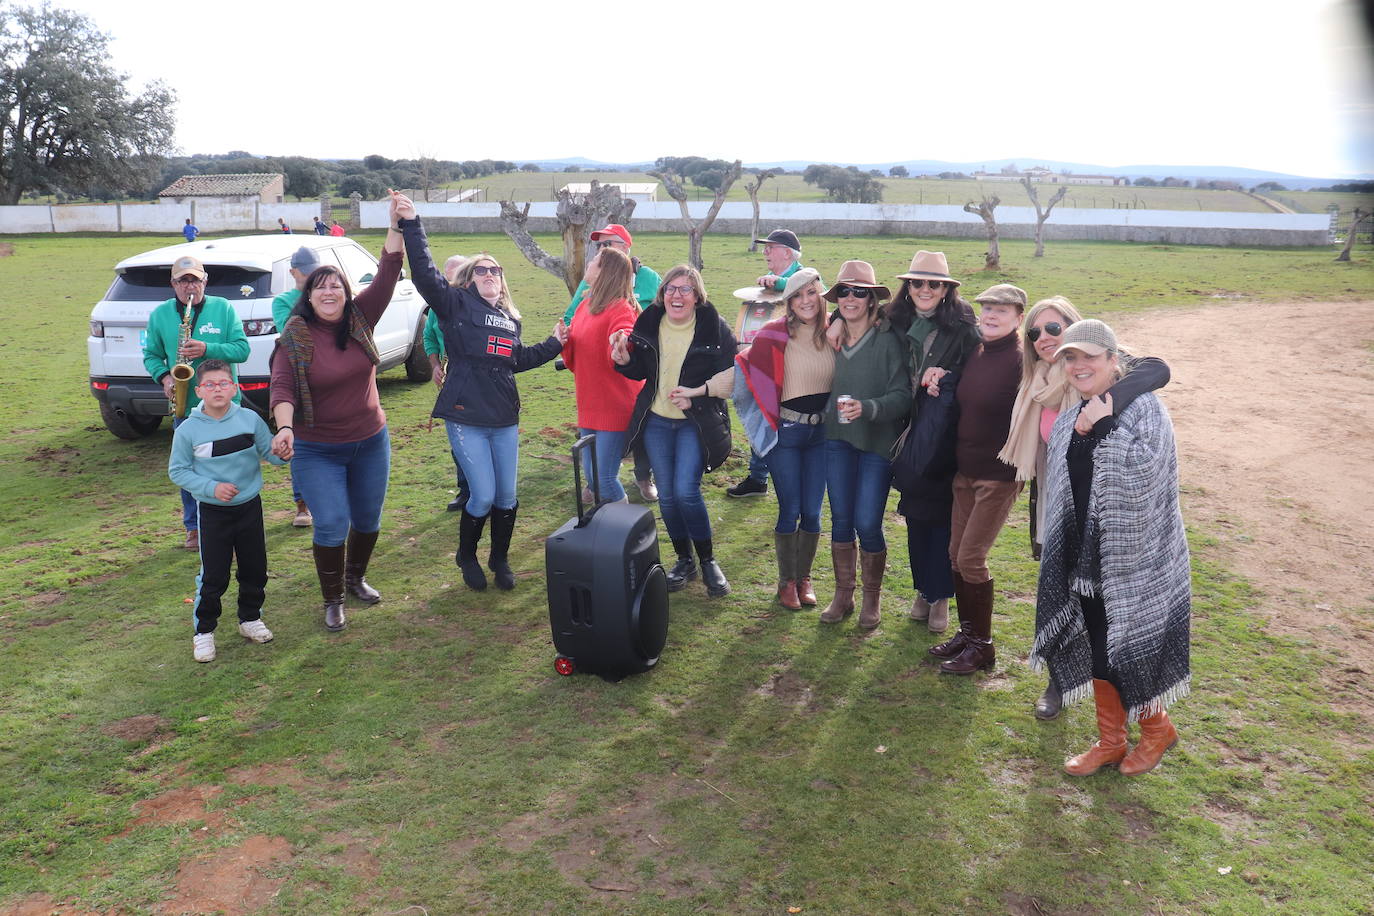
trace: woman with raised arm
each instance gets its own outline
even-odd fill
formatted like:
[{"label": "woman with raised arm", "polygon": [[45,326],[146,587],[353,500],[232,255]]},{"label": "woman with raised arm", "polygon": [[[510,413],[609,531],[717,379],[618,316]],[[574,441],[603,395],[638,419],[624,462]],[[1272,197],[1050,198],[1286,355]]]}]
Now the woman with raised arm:
[{"label": "woman with raised arm", "polygon": [[692,549],[700,562],[700,573],[709,596],[718,597],[729,593],[730,586],[714,555],[713,533],[701,488],[702,474],[715,469],[729,457],[731,442],[729,416],[723,399],[731,396],[736,345],[732,332],[709,301],[699,271],[687,265],[678,265],[667,273],[651,306],[639,315],[631,332],[616,332],[611,339],[611,357],[622,375],[644,383],[637,398],[629,430],[631,446],[638,437],[644,440],[659,490],[659,509],[678,559],[667,575],[669,592],[680,590],[699,573]]},{"label": "woman with raised arm", "polygon": [[313,515],[313,554],[324,603],[324,626],[334,632],[345,627],[344,591],[371,605],[382,598],[364,579],[379,532],[390,467],[389,435],[376,384],[377,351],[372,332],[390,302],[402,265],[402,236],[393,226],[398,207],[392,200],[393,227],[388,230],[376,278],[355,297],[346,276],[335,266],[319,266],[307,277],[298,302],[286,322],[271,361],[270,405],[277,428],[272,447],[280,457],[291,459],[291,473]]},{"label": "woman with raised arm", "polygon": [[449,283],[435,265],[414,203],[403,195],[393,195],[396,225],[402,232],[415,286],[438,318],[451,364],[432,413],[445,421],[452,448],[468,482],[470,494],[460,518],[459,543],[455,558],[467,587],[483,591],[488,584],[476,551],[489,518],[491,526],[491,549],[487,565],[499,589],[511,590],[516,582],[507,557],[517,515],[518,419],[521,404],[513,374],[542,365],[559,355],[567,334],[561,320],[548,338],[530,347],[521,343],[521,315],[512,300],[501,265],[490,254],[476,254]]},{"label": "woman with raised arm", "polygon": [[[1090,775],[1105,766],[1117,766],[1127,777],[1150,771],[1179,738],[1165,708],[1189,692],[1191,583],[1189,552],[1178,500],[1177,460],[1171,419],[1155,394],[1147,392],[1136,396],[1129,407],[1116,410],[1111,390],[1121,376],[1120,349],[1113,331],[1101,321],[1085,320],[1069,326],[1057,351],[1078,403],[1060,412],[1051,432],[1046,458],[1044,548],[1041,560],[1032,666],[1047,665],[1066,703],[1094,696],[1099,738],[1086,752],[1065,762],[1069,775]],[[1128,722],[1140,721],[1140,741],[1133,750],[1128,747]]]}]

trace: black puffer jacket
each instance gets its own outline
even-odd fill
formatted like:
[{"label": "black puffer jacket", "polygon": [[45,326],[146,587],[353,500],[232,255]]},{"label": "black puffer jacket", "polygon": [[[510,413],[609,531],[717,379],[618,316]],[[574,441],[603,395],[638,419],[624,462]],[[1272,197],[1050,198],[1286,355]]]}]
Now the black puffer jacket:
[{"label": "black puffer jacket", "polygon": [[[646,381],[636,400],[630,425],[626,453],[639,440],[651,406],[656,396],[659,371],[659,329],[666,312],[661,305],[653,305],[640,314],[630,335],[630,362],[615,369],[628,378]],[[697,305],[694,335],[683,362],[678,384],[685,387],[699,387],[711,377],[733,365],[736,345],[732,332],[709,301]],[[685,414],[696,425],[701,445],[704,469],[711,472],[729,457],[731,447],[730,420],[723,398],[702,396],[694,399]]]},{"label": "black puffer jacket", "polygon": [[450,368],[431,415],[472,426],[501,427],[517,424],[521,404],[513,374],[542,365],[561,353],[562,345],[554,336],[530,347],[521,342],[521,324],[500,308],[492,306],[470,288],[451,287],[433,263],[424,230],[419,219],[400,221],[415,287],[438,316]]}]

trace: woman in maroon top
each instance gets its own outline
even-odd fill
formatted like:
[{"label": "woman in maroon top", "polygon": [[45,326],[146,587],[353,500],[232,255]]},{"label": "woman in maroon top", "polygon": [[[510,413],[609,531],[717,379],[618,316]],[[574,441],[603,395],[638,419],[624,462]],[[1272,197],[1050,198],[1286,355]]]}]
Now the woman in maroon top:
[{"label": "woman in maroon top", "polygon": [[994,584],[987,562],[988,553],[1024,483],[1016,479],[1015,469],[996,458],[1007,438],[1013,407],[1021,381],[1020,320],[1028,299],[1022,290],[1009,284],[997,284],[975,298],[981,307],[979,330],[982,341],[966,363],[955,393],[959,411],[956,435],[956,472],[953,484],[950,554],[960,628],[952,639],[930,648],[930,654],[945,660],[940,666],[943,673],[967,675],[996,664],[991,632]]},{"label": "woman in maroon top", "polygon": [[389,303],[402,266],[403,237],[396,228],[395,200],[376,278],[355,297],[344,274],[337,267],[321,266],[308,276],[300,300],[284,327],[272,361],[270,403],[278,430],[273,443],[275,453],[291,460],[291,472],[314,516],[313,553],[324,602],[324,625],[333,632],[345,627],[344,590],[370,605],[382,598],[363,578],[379,532],[389,474],[390,454],[389,436],[376,385],[377,350],[371,334]]}]

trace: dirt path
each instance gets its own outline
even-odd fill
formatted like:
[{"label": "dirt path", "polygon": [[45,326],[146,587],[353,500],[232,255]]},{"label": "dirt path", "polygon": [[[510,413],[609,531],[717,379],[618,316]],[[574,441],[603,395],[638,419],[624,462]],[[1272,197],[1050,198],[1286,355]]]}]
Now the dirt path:
[{"label": "dirt path", "polygon": [[1122,320],[1115,328],[1123,345],[1137,353],[1162,356],[1170,363],[1174,379],[1163,394],[1176,427],[1181,463],[1184,514],[1189,524],[1216,535],[1224,562],[1256,584],[1261,592],[1260,608],[1274,630],[1331,650],[1326,680],[1338,699],[1374,718],[1374,566],[1374,302],[1331,303],[1222,304],[1191,311],[1161,311]]}]

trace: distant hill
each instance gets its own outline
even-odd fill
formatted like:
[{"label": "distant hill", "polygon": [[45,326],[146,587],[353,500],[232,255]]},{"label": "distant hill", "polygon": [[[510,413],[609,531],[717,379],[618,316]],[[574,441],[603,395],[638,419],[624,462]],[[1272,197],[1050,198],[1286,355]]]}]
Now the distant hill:
[{"label": "distant hill", "polygon": [[[1171,177],[1190,180],[1205,179],[1233,180],[1249,186],[1266,181],[1276,181],[1293,190],[1302,190],[1355,180],[1371,180],[1374,175],[1364,174],[1352,178],[1313,177],[1231,166],[1150,164],[1115,166],[1024,157],[961,162],[934,160],[911,160],[874,163],[837,162],[828,164],[854,165],[863,170],[878,169],[885,174],[894,166],[903,165],[912,176],[945,172],[960,172],[971,175],[975,171],[995,172],[1013,164],[1023,169],[1042,165],[1056,172],[1124,176],[1133,180],[1140,177],[1160,179]],[[587,171],[644,171],[653,167],[653,162],[610,163],[578,157],[552,160],[515,160],[519,163],[532,162],[545,171],[560,171],[571,164]],[[745,164],[746,169],[782,168],[788,171],[800,171],[822,160],[753,161]]]}]

